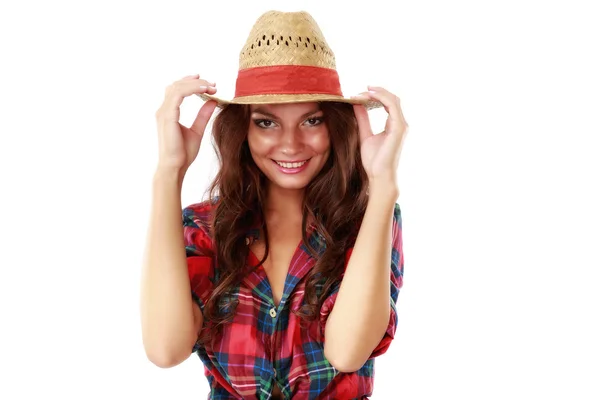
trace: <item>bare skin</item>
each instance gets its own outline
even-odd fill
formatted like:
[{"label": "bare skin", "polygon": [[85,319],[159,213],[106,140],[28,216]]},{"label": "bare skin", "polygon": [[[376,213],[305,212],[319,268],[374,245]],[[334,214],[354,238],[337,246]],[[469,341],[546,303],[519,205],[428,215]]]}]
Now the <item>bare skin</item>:
[{"label": "bare skin", "polygon": [[[270,251],[268,257],[263,265],[272,288],[274,301],[277,306],[281,300],[289,265],[296,249],[302,238],[302,204],[305,188],[320,171],[327,160],[330,152],[330,140],[327,127],[323,120],[323,112],[319,110],[318,103],[307,103],[259,105],[252,105],[248,136],[248,141],[253,160],[269,180],[267,191],[267,203],[264,210],[269,236]],[[300,161],[307,161],[302,170],[294,173],[282,169],[275,161],[285,162]],[[265,240],[259,240],[251,245],[250,250],[261,260],[265,251]]]},{"label": "bare skin", "polygon": [[152,192],[152,203],[146,242],[141,281],[140,312],[143,343],[146,355],[151,362],[162,368],[168,368],[179,364],[188,358],[203,321],[199,307],[192,301],[184,247],[183,227],[181,221],[181,193],[183,178],[188,168],[197,156],[206,125],[216,106],[216,102],[206,102],[199,111],[197,118],[189,128],[179,124],[180,107],[185,97],[200,93],[216,94],[216,88],[209,82],[195,75],[180,79],[167,87],[163,103],[156,113],[158,140],[158,162],[153,179]]}]

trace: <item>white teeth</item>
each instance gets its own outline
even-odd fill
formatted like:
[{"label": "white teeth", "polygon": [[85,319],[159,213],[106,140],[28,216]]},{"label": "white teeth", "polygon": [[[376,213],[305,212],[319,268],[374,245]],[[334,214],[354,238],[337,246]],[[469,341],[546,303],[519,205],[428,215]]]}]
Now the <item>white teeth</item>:
[{"label": "white teeth", "polygon": [[285,168],[297,168],[305,164],[307,161],[298,162],[292,163],[285,163],[276,161],[277,164]]}]

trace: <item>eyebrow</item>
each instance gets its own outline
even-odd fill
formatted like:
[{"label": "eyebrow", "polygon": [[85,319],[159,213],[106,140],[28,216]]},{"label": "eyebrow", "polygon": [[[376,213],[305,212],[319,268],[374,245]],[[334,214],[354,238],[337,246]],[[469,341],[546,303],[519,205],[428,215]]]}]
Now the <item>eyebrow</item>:
[{"label": "eyebrow", "polygon": [[[254,113],[258,113],[273,119],[277,120],[280,118],[275,115],[266,111],[262,108],[258,108],[251,112]],[[318,108],[306,113],[301,116],[301,119],[305,118],[320,111],[322,109]]]}]

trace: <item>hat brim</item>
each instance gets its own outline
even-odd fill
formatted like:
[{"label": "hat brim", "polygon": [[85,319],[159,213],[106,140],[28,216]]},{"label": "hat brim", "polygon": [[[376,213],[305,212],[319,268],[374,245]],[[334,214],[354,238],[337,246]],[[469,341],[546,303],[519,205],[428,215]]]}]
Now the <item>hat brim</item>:
[{"label": "hat brim", "polygon": [[223,107],[229,104],[271,104],[290,103],[313,102],[327,101],[354,104],[360,104],[365,106],[368,110],[383,107],[382,103],[378,101],[370,99],[354,98],[348,98],[340,96],[321,94],[280,94],[258,95],[239,97],[230,100],[226,100],[203,93],[197,95],[206,101],[216,101],[218,107]]}]

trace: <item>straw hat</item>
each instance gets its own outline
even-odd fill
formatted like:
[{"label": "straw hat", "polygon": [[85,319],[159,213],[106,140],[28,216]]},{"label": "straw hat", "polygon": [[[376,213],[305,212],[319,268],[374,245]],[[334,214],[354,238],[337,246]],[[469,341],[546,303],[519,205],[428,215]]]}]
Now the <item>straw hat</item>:
[{"label": "straw hat", "polygon": [[367,99],[353,99],[345,97],[341,90],[334,54],[327,43],[318,25],[311,15],[305,11],[293,12],[267,11],[257,19],[239,55],[239,68],[236,82],[235,97],[231,100],[226,100],[207,94],[197,94],[205,100],[215,100],[221,107],[229,103],[242,104],[287,103],[321,101],[333,101],[364,105],[369,109],[383,106],[380,102]]}]

